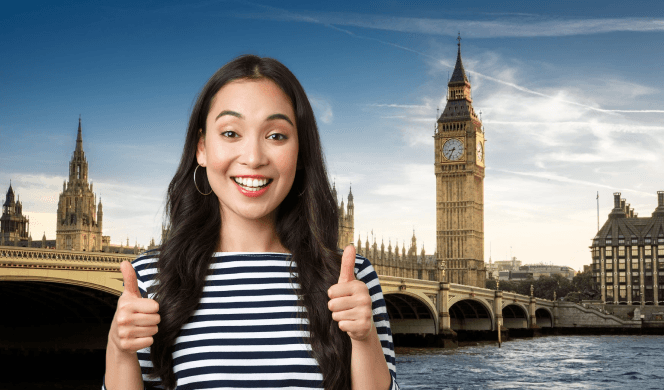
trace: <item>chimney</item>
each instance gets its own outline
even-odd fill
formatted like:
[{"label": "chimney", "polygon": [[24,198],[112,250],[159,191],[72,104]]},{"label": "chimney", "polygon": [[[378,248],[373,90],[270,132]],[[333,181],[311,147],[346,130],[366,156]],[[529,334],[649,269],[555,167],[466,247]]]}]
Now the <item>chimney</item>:
[{"label": "chimney", "polygon": [[610,218],[623,218],[627,216],[628,212],[626,209],[625,199],[621,199],[621,192],[617,192],[613,194],[614,196],[614,207],[609,215]]},{"label": "chimney", "polygon": [[614,192],[614,209],[619,209],[621,208],[620,203],[620,198],[621,194],[620,192],[616,192],[615,194]]},{"label": "chimney", "polygon": [[657,192],[658,198],[658,205],[652,215],[654,217],[664,217],[664,191],[659,191]]}]

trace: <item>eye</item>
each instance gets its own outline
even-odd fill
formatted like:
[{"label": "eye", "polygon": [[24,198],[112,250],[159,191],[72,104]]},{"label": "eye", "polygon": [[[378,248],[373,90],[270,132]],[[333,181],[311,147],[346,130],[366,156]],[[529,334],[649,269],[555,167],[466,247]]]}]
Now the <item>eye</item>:
[{"label": "eye", "polygon": [[222,136],[229,138],[236,138],[239,136],[236,132],[228,130],[221,133]]},{"label": "eye", "polygon": [[288,138],[284,135],[280,133],[275,133],[271,134],[266,138],[278,141],[285,140]]}]

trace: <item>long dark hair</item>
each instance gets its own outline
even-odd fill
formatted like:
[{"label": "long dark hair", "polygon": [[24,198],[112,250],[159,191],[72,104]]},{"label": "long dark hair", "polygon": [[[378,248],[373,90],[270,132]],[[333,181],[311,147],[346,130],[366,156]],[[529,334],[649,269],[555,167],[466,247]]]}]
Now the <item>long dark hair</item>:
[{"label": "long dark hair", "polygon": [[[277,234],[283,246],[291,252],[300,286],[300,304],[305,306],[313,358],[317,360],[324,379],[323,387],[330,390],[345,390],[350,388],[350,368],[351,346],[349,337],[339,329],[328,308],[327,289],[338,281],[341,257],[337,249],[338,221],[336,201],[332,194],[324,163],[321,145],[313,110],[301,85],[292,73],[282,64],[274,59],[243,55],[223,66],[207,82],[200,93],[191,113],[182,157],[177,171],[168,188],[165,214],[169,224],[169,233],[160,250],[155,298],[159,304],[161,321],[151,349],[152,369],[149,376],[161,378],[161,384],[168,390],[176,386],[172,354],[175,341],[182,327],[190,319],[198,305],[214,253],[220,243],[221,219],[219,200],[216,195],[202,196],[191,181],[197,166],[196,151],[201,129],[205,135],[207,118],[214,95],[227,83],[240,79],[269,79],[279,86],[290,99],[295,113],[299,144],[298,167],[292,188],[278,208],[276,223]],[[210,188],[204,177],[205,168],[198,168],[198,187],[206,194]]]}]

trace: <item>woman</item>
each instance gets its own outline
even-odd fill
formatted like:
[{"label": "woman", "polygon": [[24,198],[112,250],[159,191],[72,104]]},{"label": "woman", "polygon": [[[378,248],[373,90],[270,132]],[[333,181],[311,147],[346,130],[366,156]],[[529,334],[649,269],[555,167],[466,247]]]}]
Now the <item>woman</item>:
[{"label": "woman", "polygon": [[125,284],[109,334],[104,389],[140,389],[160,384],[165,389],[256,388],[395,389],[394,354],[388,317],[376,273],[366,259],[355,255],[354,247],[348,246],[341,257],[337,249],[338,221],[336,202],[330,191],[313,111],[303,89],[292,73],[276,60],[247,55],[237,58],[218,70],[203,88],[192,111],[181,162],[168,188],[167,209],[171,229],[159,252],[149,252],[121,267]]}]

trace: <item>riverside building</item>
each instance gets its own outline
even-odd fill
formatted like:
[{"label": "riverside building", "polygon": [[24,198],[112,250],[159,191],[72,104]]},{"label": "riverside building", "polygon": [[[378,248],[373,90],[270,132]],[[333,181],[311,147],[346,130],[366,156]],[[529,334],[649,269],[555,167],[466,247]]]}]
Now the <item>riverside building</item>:
[{"label": "riverside building", "polygon": [[614,206],[605,223],[593,239],[591,247],[593,278],[601,293],[602,303],[628,305],[664,305],[664,191],[657,191],[658,205],[650,217],[638,217],[634,210],[619,193],[614,193]]}]

